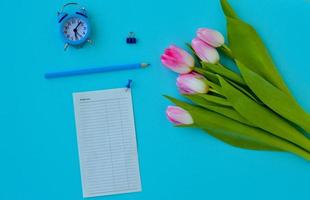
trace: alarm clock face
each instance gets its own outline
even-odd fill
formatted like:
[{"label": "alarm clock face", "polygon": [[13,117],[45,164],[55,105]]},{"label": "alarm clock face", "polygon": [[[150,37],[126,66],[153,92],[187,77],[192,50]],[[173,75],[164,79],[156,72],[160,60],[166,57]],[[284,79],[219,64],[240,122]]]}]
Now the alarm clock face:
[{"label": "alarm clock face", "polygon": [[75,44],[77,45],[82,43],[85,42],[88,36],[89,29],[88,24],[84,19],[76,17],[70,17],[72,18],[68,18],[63,24],[63,30],[62,28],[63,35],[66,41],[71,44]]}]

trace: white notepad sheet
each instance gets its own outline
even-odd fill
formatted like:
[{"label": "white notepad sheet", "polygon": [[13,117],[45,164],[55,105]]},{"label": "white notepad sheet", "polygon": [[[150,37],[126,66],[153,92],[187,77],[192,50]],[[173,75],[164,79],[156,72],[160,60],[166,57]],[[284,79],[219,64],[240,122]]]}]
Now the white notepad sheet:
[{"label": "white notepad sheet", "polygon": [[131,89],[120,88],[114,89],[87,92],[73,93],[76,126],[77,132],[79,155],[83,193],[83,197],[91,197],[116,194],[141,191],[141,187],[139,167],[137,149],[132,102]]}]

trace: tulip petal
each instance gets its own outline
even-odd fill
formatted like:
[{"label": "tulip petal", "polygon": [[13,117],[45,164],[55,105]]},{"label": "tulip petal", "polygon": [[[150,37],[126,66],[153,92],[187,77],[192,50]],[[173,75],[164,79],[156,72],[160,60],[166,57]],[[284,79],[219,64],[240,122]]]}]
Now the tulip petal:
[{"label": "tulip petal", "polygon": [[165,49],[164,54],[161,55],[161,60],[164,65],[174,71],[178,73],[183,74],[191,72],[193,68],[194,64],[194,60],[192,56],[189,53],[182,49],[174,45],[170,45],[169,48]]},{"label": "tulip petal", "polygon": [[185,110],[179,107],[175,106],[168,106],[168,107],[166,111],[167,116],[169,121],[177,125],[184,125],[182,124],[188,125],[193,124],[193,120],[190,114]]},{"label": "tulip petal", "polygon": [[218,62],[219,60],[219,55],[216,49],[198,38],[194,38],[192,41],[192,46],[196,53],[199,58],[203,61],[214,64]]},{"label": "tulip petal", "polygon": [[199,28],[197,31],[197,37],[208,44],[209,45],[213,47],[219,47],[223,45],[224,43],[224,39],[223,35],[219,32],[215,30],[204,28]]},{"label": "tulip petal", "polygon": [[176,84],[182,94],[192,94],[203,93],[207,93],[209,88],[205,80],[206,80],[202,75],[195,73],[191,72],[193,73],[185,74],[181,74],[177,79],[177,80]]}]

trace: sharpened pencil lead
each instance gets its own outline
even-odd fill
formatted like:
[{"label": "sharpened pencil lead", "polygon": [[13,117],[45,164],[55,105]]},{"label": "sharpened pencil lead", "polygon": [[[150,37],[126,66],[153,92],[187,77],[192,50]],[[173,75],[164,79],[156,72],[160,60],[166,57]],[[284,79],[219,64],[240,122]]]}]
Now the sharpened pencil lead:
[{"label": "sharpened pencil lead", "polygon": [[150,66],[150,64],[148,63],[141,63],[141,67],[144,68]]}]

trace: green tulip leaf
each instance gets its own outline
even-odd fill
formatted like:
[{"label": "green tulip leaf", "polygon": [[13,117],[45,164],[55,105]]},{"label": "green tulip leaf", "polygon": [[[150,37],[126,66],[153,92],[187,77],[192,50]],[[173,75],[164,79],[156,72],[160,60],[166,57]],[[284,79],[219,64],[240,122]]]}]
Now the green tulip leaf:
[{"label": "green tulip leaf", "polygon": [[226,0],[221,0],[223,10],[226,16],[227,22],[227,31],[229,44],[233,54],[234,58],[242,62],[253,71],[290,96],[290,93],[288,89],[277,70],[265,46],[260,37],[256,31],[252,26],[237,18],[232,9]]},{"label": "green tulip leaf", "polygon": [[[241,137],[240,143],[245,146],[252,146],[251,150],[252,149],[259,149],[263,147],[260,145],[267,146],[269,151],[271,147],[275,150],[281,150],[290,152],[300,156],[305,159],[310,160],[310,153],[299,147],[285,140],[280,138],[260,129],[248,126],[211,111],[189,104],[168,96],[164,96],[178,106],[188,111],[192,117],[194,121],[194,125],[204,130],[214,130],[219,131],[215,134],[226,133],[234,133],[229,136],[230,138],[235,136],[236,140]],[[253,140],[257,143],[262,144],[254,146]],[[226,141],[228,141],[227,137],[221,136],[226,138]],[[238,134],[238,138],[236,135],[234,134]]]},{"label": "green tulip leaf", "polygon": [[261,103],[257,98],[252,92],[253,91],[249,91],[237,84],[229,80],[227,80],[229,83],[238,89],[249,97],[253,100],[257,102],[257,103]]},{"label": "green tulip leaf", "polygon": [[229,118],[245,124],[248,125],[253,126],[255,126],[243,117],[237,112],[233,108],[217,105],[211,102],[207,101],[203,98],[201,96],[195,95],[183,95],[194,103],[200,106],[215,112],[220,114]]},{"label": "green tulip leaf", "polygon": [[237,83],[242,85],[246,85],[243,79],[240,75],[225,67],[220,64],[214,64],[203,62],[202,61],[202,66],[204,69],[208,69],[213,72],[223,76],[224,77],[229,79]]},{"label": "green tulip leaf", "polygon": [[275,135],[282,138],[294,143],[309,151],[310,151],[310,142],[308,138],[307,138],[290,124],[285,120],[267,108],[257,103],[245,95],[226,81],[221,77],[219,77],[220,82],[222,87],[222,92],[226,97],[232,104],[235,110],[240,113],[243,117],[258,127]]},{"label": "green tulip leaf", "polygon": [[210,81],[212,82],[210,86],[212,86],[212,87],[217,84],[219,84],[217,77],[217,75],[212,72],[209,71],[205,69],[197,67],[196,68],[195,66],[194,71],[202,75]]},{"label": "green tulip leaf", "polygon": [[309,133],[310,133],[310,115],[304,111],[294,99],[271,84],[263,78],[243,65],[241,62],[238,61],[236,62],[240,69],[243,75],[245,80],[254,93],[258,96],[261,101],[274,111],[279,114],[283,117],[287,119],[301,127]]},{"label": "green tulip leaf", "polygon": [[238,18],[237,14],[235,12],[232,8],[227,1],[228,0],[221,0],[221,4],[222,8],[223,11],[226,16],[234,18]]},{"label": "green tulip leaf", "polygon": [[223,98],[216,96],[215,96],[208,94],[200,94],[198,95],[208,101],[224,106],[232,106],[230,102]]},{"label": "green tulip leaf", "polygon": [[219,49],[221,53],[222,53],[229,58],[234,59],[232,52],[230,48],[224,44],[222,46],[218,47],[218,51]]},{"label": "green tulip leaf", "polygon": [[[205,69],[195,67],[194,70],[195,71],[200,74],[207,78],[206,84],[210,86],[216,90],[220,93],[221,93],[221,89],[219,85],[218,76],[218,75]],[[255,96],[256,95],[251,94],[251,91],[247,91],[244,87],[240,86],[234,82],[233,82],[229,80],[228,81],[244,93],[257,102],[259,102]],[[245,87],[247,87],[246,85]]]},{"label": "green tulip leaf", "polygon": [[205,128],[204,130],[210,135],[232,146],[233,146],[245,149],[254,150],[259,150],[278,151],[284,151],[279,149],[263,144],[252,139],[247,137],[243,137],[242,135],[235,133],[228,132],[224,131],[209,129]]}]

